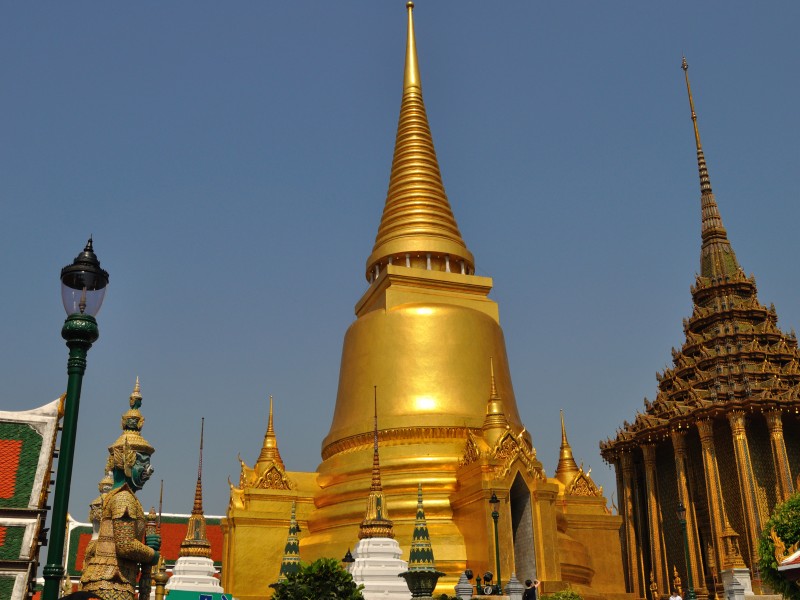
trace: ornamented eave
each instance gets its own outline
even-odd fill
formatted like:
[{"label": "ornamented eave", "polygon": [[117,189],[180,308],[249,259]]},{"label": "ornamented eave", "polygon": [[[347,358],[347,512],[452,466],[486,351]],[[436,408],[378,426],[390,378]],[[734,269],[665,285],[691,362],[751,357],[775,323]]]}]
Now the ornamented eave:
[{"label": "ornamented eave", "polygon": [[493,473],[492,477],[494,480],[503,479],[517,463],[521,464],[526,472],[535,479],[546,481],[547,477],[541,463],[536,457],[536,452],[530,443],[525,429],[516,434],[509,430],[501,436],[493,447],[489,447],[480,434],[469,431],[468,436],[459,466],[463,468],[473,463],[484,461],[493,465]]},{"label": "ornamented eave", "polygon": [[602,486],[597,486],[591,477],[590,472],[584,472],[582,464],[579,471],[570,483],[565,490],[566,495],[584,497],[602,497],[603,491]]},{"label": "ornamented eave", "polygon": [[[480,428],[458,427],[405,427],[379,430],[378,434],[379,442],[386,444],[411,442],[415,442],[420,438],[446,441],[453,440],[465,440],[470,432],[480,432]],[[370,431],[338,440],[323,448],[322,457],[324,461],[337,454],[362,450],[366,448],[372,448],[373,444],[374,434]]]},{"label": "ornamented eave", "polygon": [[296,484],[286,474],[285,470],[277,463],[268,464],[261,471],[261,468],[255,469],[248,466],[239,455],[238,459],[241,467],[239,484],[238,488],[242,490],[249,489],[260,489],[287,490],[296,489]]},{"label": "ornamented eave", "polygon": [[627,424],[627,428],[618,430],[617,437],[600,442],[601,457],[608,463],[614,463],[618,458],[620,453],[633,450],[643,444],[669,440],[672,430],[690,430],[699,420],[710,419],[724,419],[732,411],[742,411],[750,414],[777,411],[787,413],[800,414],[800,393],[794,387],[785,391],[782,396],[775,394],[771,397],[713,404],[700,407],[691,407],[681,406],[674,418],[654,421],[644,418]]}]

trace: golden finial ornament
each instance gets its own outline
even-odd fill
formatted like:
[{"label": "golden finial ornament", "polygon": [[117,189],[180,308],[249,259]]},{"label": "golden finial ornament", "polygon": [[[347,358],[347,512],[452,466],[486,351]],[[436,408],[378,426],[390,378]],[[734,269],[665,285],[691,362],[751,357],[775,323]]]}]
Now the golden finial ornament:
[{"label": "golden finial ornament", "polygon": [[387,197],[373,250],[366,263],[366,279],[371,282],[389,264],[432,270],[457,272],[471,275],[474,271],[474,259],[462,238],[444,188],[422,96],[421,81],[414,29],[413,2],[407,2],[408,31],[401,107]]},{"label": "golden finial ornament", "polygon": [[408,36],[405,67],[404,72],[404,92],[408,91],[414,88],[421,93],[421,83],[414,31],[413,14],[414,3],[410,1],[406,5],[408,13]]},{"label": "golden finial ornament", "polygon": [[285,468],[278,448],[277,439],[274,428],[273,421],[273,396],[269,395],[269,408],[267,429],[265,435],[261,451],[256,463],[263,463],[270,462],[279,466],[280,470],[284,470]]},{"label": "golden finial ornament", "polygon": [[559,461],[556,470],[556,478],[566,485],[569,485],[581,470],[574,459],[572,450],[567,438],[563,410],[560,410],[561,430],[562,437],[560,449]]},{"label": "golden finial ornament", "polygon": [[493,447],[509,427],[505,413],[502,399],[499,395],[497,389],[493,365],[493,358],[490,356],[490,395],[487,404],[485,418],[482,427],[484,438],[489,445]]}]

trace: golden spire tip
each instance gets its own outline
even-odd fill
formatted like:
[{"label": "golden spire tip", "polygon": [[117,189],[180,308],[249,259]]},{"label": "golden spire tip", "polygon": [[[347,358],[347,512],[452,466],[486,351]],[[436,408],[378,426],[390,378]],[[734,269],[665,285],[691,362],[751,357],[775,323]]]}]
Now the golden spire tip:
[{"label": "golden spire tip", "polygon": [[411,88],[415,88],[421,92],[421,81],[417,56],[413,18],[413,13],[414,3],[410,1],[406,5],[408,12],[408,28],[407,49],[404,79],[404,92]]},{"label": "golden spire tip", "polygon": [[490,394],[491,398],[497,397],[496,380],[493,365],[493,357],[490,357],[490,373],[491,383]]}]

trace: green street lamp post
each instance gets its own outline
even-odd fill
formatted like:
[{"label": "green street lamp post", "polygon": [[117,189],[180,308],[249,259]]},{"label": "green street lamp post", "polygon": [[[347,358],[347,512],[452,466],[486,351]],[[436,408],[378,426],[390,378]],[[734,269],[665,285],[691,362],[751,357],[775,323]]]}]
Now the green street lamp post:
[{"label": "green street lamp post", "polygon": [[693,585],[692,570],[689,550],[687,530],[686,511],[686,507],[679,501],[676,511],[677,519],[681,526],[684,545],[685,558],[686,562],[688,587],[687,590],[687,600],[696,600],[696,595]]},{"label": "green street lamp post", "polygon": [[100,309],[109,279],[107,271],[101,269],[90,237],[84,249],[71,264],[61,270],[62,300],[67,316],[61,333],[69,350],[67,368],[68,378],[53,504],[51,531],[48,547],[47,562],[43,570],[45,582],[42,600],[57,600],[60,590],[60,584],[65,572],[63,558],[66,525],[82,380],[86,367],[86,356],[93,343],[98,339],[99,332],[95,316]]},{"label": "green street lamp post", "polygon": [[500,565],[499,538],[498,533],[498,525],[499,513],[497,509],[500,502],[495,493],[494,490],[489,501],[493,509],[491,515],[493,520],[494,526],[495,552],[495,558],[497,577],[496,589],[498,594],[502,594],[502,589]]}]

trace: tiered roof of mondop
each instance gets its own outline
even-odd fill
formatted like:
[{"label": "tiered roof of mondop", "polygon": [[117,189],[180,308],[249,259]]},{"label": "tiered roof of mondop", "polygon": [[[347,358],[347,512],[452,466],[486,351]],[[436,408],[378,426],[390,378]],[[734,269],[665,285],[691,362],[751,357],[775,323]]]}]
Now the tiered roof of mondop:
[{"label": "tiered roof of mondop", "polygon": [[[518,413],[497,305],[489,296],[493,280],[475,275],[475,260],[462,238],[443,185],[423,100],[412,9],[408,2],[408,29],[401,105],[389,185],[375,243],[364,268],[369,285],[355,305],[356,318],[345,335],[336,403],[330,430],[322,444],[322,461],[316,473],[287,472],[278,451],[271,415],[260,456],[252,468],[243,462],[238,486],[231,484],[231,499],[224,525],[224,588],[243,600],[263,597],[269,583],[277,579],[292,502],[304,533],[299,542],[302,560],[341,556],[356,543],[363,520],[371,530],[387,524],[376,520],[379,497],[383,519],[389,509],[395,539],[406,549],[414,536],[420,481],[425,488],[425,513],[438,568],[447,575],[439,581],[441,592],[452,588],[464,570],[494,571],[494,532],[490,499],[495,492],[500,501],[498,529],[504,583],[514,571],[519,579],[539,577],[551,591],[571,583],[587,597],[598,598],[622,592],[619,544],[619,517],[607,513],[602,492],[575,463],[564,438],[564,460],[553,479],[547,477]],[[380,491],[373,480],[376,440],[380,447]],[[372,420],[375,386],[381,421],[376,434]],[[370,510],[365,521],[364,500],[370,495]]]},{"label": "tiered roof of mondop", "polygon": [[[686,339],[680,349],[672,349],[673,366],[658,374],[658,391],[654,401],[644,400],[644,409],[600,446],[603,457],[617,468],[617,481],[626,542],[629,589],[643,595],[653,580],[662,594],[668,593],[675,565],[686,574],[674,509],[679,498],[687,507],[694,580],[702,593],[716,584],[720,570],[744,562],[752,567],[761,526],[775,505],[794,491],[793,479],[800,471],[800,450],[796,415],[800,406],[800,357],[794,332],[787,334],[778,329],[776,308],[759,303],[754,276],[745,275],[731,245],[709,180],[685,59],[683,63],[696,144],[701,196],[701,238],[700,271],[692,288],[693,312],[683,323]],[[793,431],[794,440],[784,439],[783,428]]]}]

